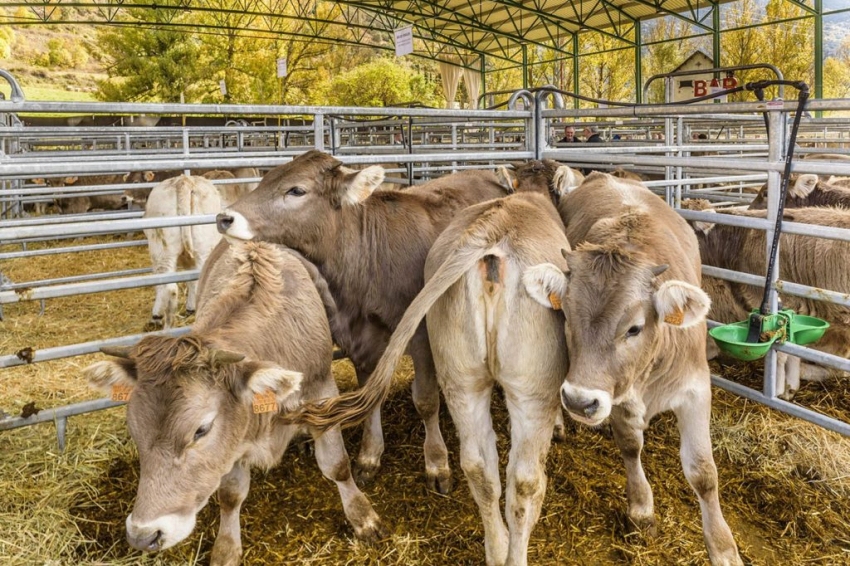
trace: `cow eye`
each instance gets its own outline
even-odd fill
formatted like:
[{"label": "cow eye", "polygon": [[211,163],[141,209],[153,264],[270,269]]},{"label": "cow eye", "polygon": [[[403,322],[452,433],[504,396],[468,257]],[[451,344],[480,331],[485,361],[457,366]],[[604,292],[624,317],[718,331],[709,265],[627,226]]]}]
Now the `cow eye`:
[{"label": "cow eye", "polygon": [[303,188],[299,187],[292,187],[294,188],[290,188],[286,193],[286,196],[296,196],[296,197],[305,195],[307,193],[306,192]]},{"label": "cow eye", "polygon": [[629,328],[626,334],[626,338],[637,336],[643,330],[643,326],[638,325],[634,325]]},{"label": "cow eye", "polygon": [[212,422],[201,426],[196,430],[194,436],[193,441],[196,441],[208,434],[212,426]]}]

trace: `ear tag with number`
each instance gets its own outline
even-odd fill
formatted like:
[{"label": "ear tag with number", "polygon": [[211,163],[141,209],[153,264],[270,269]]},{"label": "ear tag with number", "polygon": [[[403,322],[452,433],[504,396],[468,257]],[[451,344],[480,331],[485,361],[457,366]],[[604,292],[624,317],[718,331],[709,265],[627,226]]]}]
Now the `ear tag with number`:
[{"label": "ear tag with number", "polygon": [[256,414],[268,413],[273,412],[278,412],[279,408],[275,394],[275,392],[270,390],[262,393],[255,393],[253,397],[253,412]]}]

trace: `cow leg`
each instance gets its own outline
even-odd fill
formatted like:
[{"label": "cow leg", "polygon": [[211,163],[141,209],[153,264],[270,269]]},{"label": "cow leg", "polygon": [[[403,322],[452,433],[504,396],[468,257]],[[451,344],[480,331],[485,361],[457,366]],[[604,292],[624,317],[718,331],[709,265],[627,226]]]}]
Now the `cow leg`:
[{"label": "cow leg", "polygon": [[467,387],[459,386],[441,379],[446,402],[453,419],[460,441],[460,463],[482,518],[485,536],[485,557],[487,566],[503,566],[508,556],[509,537],[500,509],[501,486],[499,472],[499,462],[490,409],[492,394],[492,384],[474,383]]},{"label": "cow leg", "polygon": [[779,352],[777,358],[777,376],[780,372],[780,364],[782,369],[783,381],[781,389],[778,382],[776,391],[778,397],[784,400],[790,401],[799,389],[800,385],[801,363],[801,359],[796,356],[786,354]]},{"label": "cow leg", "polygon": [[[354,475],[359,484],[363,485],[371,481],[375,476],[380,468],[380,462],[384,449],[384,444],[381,419],[381,407],[379,406],[372,411],[364,422],[360,448],[355,463]],[[359,386],[362,387],[374,369],[374,363],[367,370],[355,362],[355,368]]]},{"label": "cow leg", "polygon": [[556,412],[555,419],[554,427],[552,436],[552,440],[556,442],[566,442],[566,434],[564,414],[562,409],[558,408]]},{"label": "cow leg", "polygon": [[316,460],[324,476],[335,482],[340,494],[345,515],[353,527],[356,537],[362,540],[373,541],[382,538],[382,531],[380,519],[367,498],[356,485],[353,479],[348,457],[339,428],[335,427],[323,433],[314,430],[310,430],[314,439]]},{"label": "cow leg", "polygon": [[[172,248],[175,243],[165,241],[174,235],[167,231],[171,229],[144,230],[147,238],[153,273],[160,274],[176,272],[178,257]],[[178,287],[176,283],[155,286],[155,299],[152,313],[151,324],[156,327],[171,328],[173,324],[178,302]]]},{"label": "cow leg", "polygon": [[708,376],[706,374],[703,389],[692,390],[674,410],[676,415],[681,437],[680,457],[686,478],[698,496],[701,510],[704,537],[712,566],[738,566],[742,565],[733,536],[722,514],[719,501],[717,470],[713,459],[710,432],[711,395]]},{"label": "cow leg", "polygon": [[657,532],[654,514],[654,504],[652,490],[647,480],[640,460],[640,456],[644,441],[643,430],[629,422],[629,415],[621,408],[615,406],[611,416],[611,421],[614,439],[620,451],[625,465],[627,480],[628,517],[633,526],[650,536],[655,536]]},{"label": "cow leg", "polygon": [[448,453],[439,425],[440,394],[432,355],[426,332],[423,327],[412,340],[410,349],[415,371],[412,386],[412,395],[415,407],[425,426],[425,434],[424,451],[426,471],[426,480],[428,489],[437,491],[442,494],[448,494],[452,488],[452,481],[448,458]]},{"label": "cow leg", "polygon": [[[549,449],[557,415],[564,416],[559,407],[557,395],[543,398],[527,393],[517,394],[505,386],[506,400],[511,422],[511,448],[506,476],[507,485],[505,510],[510,536],[507,566],[525,566],[527,562],[527,552],[530,535],[539,517],[545,493],[547,481],[545,470],[545,462]],[[533,383],[532,378],[525,383]]]},{"label": "cow leg", "polygon": [[240,523],[239,519],[241,506],[248,494],[250,485],[250,470],[238,462],[222,479],[218,491],[220,510],[220,526],[218,535],[215,540],[210,561],[211,566],[231,566],[240,564],[242,553]]}]

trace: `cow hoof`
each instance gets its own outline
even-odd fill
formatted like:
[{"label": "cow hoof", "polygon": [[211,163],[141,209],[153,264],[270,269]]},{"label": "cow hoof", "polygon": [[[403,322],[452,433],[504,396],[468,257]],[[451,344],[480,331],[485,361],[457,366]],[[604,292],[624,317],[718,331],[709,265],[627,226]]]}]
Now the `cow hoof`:
[{"label": "cow hoof", "polygon": [[370,544],[376,543],[382,539],[386,538],[388,534],[384,528],[379,518],[373,513],[374,517],[367,519],[362,525],[354,527],[355,536],[357,539]]},{"label": "cow hoof", "polygon": [[552,437],[552,441],[559,443],[565,442],[567,437],[566,432],[564,425],[560,424],[556,424],[553,430]]},{"label": "cow hoof", "polygon": [[361,487],[372,482],[380,468],[380,464],[363,464],[357,461],[355,461],[353,468],[353,474],[356,484]]},{"label": "cow hoof", "polygon": [[648,517],[628,517],[626,529],[629,534],[634,533],[638,533],[647,538],[655,538],[657,535],[657,524],[654,516],[650,516]]},{"label": "cow hoof", "polygon": [[453,484],[450,470],[445,470],[436,473],[426,472],[426,479],[427,489],[431,491],[435,491],[443,495],[446,495],[452,491]]},{"label": "cow hoof", "polygon": [[783,400],[786,401],[792,401],[797,391],[796,389],[791,389],[787,390],[783,393],[778,395],[778,398]]},{"label": "cow hoof", "polygon": [[210,566],[238,566],[241,562],[242,549],[241,545],[237,545],[230,537],[218,537],[215,542],[210,557]]}]

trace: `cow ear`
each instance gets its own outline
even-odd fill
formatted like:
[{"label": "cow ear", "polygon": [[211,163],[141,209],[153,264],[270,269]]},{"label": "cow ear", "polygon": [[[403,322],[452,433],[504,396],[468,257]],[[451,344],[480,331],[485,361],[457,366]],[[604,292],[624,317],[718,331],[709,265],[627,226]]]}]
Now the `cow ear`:
[{"label": "cow ear", "polygon": [[815,189],[819,180],[818,175],[814,174],[804,174],[799,175],[794,185],[789,191],[789,195],[799,198],[805,198]]},{"label": "cow ear", "polygon": [[384,182],[385,172],[382,166],[374,165],[358,171],[346,172],[342,185],[342,192],[340,200],[343,205],[356,205],[362,203]]},{"label": "cow ear", "polygon": [[514,171],[503,165],[496,168],[496,174],[499,184],[503,186],[507,191],[510,194],[514,193],[518,184]]},{"label": "cow ear", "polygon": [[146,182],[153,182],[155,178],[155,173],[152,171],[145,171],[143,175],[144,178]]},{"label": "cow ear", "polygon": [[560,310],[568,288],[568,275],[557,266],[551,263],[544,263],[528,267],[524,272],[522,277],[524,286],[531,297],[545,307]]},{"label": "cow ear", "polygon": [[553,177],[553,186],[558,195],[563,196],[568,194],[578,187],[583,180],[583,177],[570,167],[561,164],[557,169]]},{"label": "cow ear", "polygon": [[281,410],[293,410],[298,406],[300,399],[299,393],[304,375],[300,372],[285,369],[273,364],[255,362],[246,364],[248,373],[247,378],[247,392],[251,399],[255,413],[270,412],[277,412]]},{"label": "cow ear", "polygon": [[96,362],[84,369],[83,374],[91,388],[111,397],[115,400],[122,400],[126,401],[137,382],[135,363],[129,359],[119,359]]},{"label": "cow ear", "polygon": [[78,180],[78,176],[70,176],[64,178],[64,183],[67,185],[71,185],[75,184]]},{"label": "cow ear", "polygon": [[702,322],[707,316],[711,303],[709,296],[701,288],[685,282],[677,280],[669,280],[660,285],[653,297],[654,305],[660,321],[665,324],[681,328],[688,328]]}]

